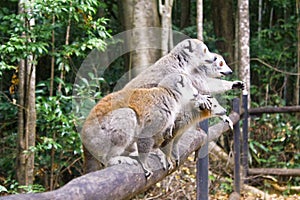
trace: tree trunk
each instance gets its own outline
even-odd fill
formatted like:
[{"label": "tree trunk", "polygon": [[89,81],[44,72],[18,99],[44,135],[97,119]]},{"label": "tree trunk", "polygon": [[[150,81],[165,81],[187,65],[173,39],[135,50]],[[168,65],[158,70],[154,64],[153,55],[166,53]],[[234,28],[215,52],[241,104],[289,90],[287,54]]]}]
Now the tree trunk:
[{"label": "tree trunk", "polygon": [[[250,41],[250,37],[249,16],[249,1],[247,0],[238,0],[238,22],[239,26],[238,31],[239,41],[239,45],[238,49],[240,50],[238,55],[239,59],[239,77],[245,84],[245,90],[242,92],[245,93],[250,94],[250,47],[249,45]],[[247,99],[248,103],[248,109],[250,106],[250,96],[249,94]],[[248,118],[248,126],[250,126],[250,118]],[[244,170],[243,178],[247,177],[246,176],[245,172]]]},{"label": "tree trunk", "polygon": [[180,29],[184,29],[184,28],[189,26],[190,24],[190,2],[191,4],[190,0],[180,1],[181,6],[180,23]]},{"label": "tree trunk", "polygon": [[138,0],[125,0],[121,2],[121,6],[123,9],[123,20],[124,26],[126,30],[135,29],[137,30],[132,32],[132,35],[128,35],[128,40],[132,50],[129,60],[129,66],[130,74],[129,72],[130,79],[136,76],[140,71],[154,63],[159,57],[159,53],[156,49],[152,49],[146,48],[153,40],[157,40],[157,36],[147,29],[147,27],[159,27],[159,18],[157,10],[157,6],[158,6],[156,1]]},{"label": "tree trunk", "polygon": [[202,41],[203,41],[203,0],[197,0],[197,38]]},{"label": "tree trunk", "polygon": [[234,73],[237,77],[238,76],[239,66],[239,61],[238,63],[239,59],[239,13],[237,10],[235,20],[235,31],[234,35],[235,33],[235,39],[236,37],[234,44],[235,48],[234,49]]},{"label": "tree trunk", "polygon": [[294,100],[295,105],[300,105],[299,97],[300,95],[300,16],[299,18],[300,5],[299,1],[296,1],[296,11],[298,18],[297,36],[298,41],[297,50],[297,72],[298,74],[296,80],[296,89],[295,93]]},{"label": "tree trunk", "polygon": [[166,55],[169,51],[169,50],[173,48],[172,27],[172,20],[171,16],[172,12],[173,0],[164,0],[164,4],[162,1],[163,0],[159,0],[159,12],[161,17],[162,31],[161,41],[162,43],[162,56]]},{"label": "tree trunk", "polygon": [[[35,145],[35,135],[36,121],[35,98],[35,64],[33,55],[29,55],[25,60],[21,60],[19,64],[19,99],[18,122],[18,131],[17,146],[18,150],[17,157],[17,178],[19,185],[28,185],[33,184],[34,176],[34,153],[29,149]],[[30,7],[25,9],[25,5],[29,3],[26,1],[19,1],[19,13],[30,13]],[[24,24],[28,29],[35,24],[33,19],[28,21],[24,19]],[[26,37],[25,33],[23,33],[22,37]],[[32,42],[30,38],[28,38],[28,42]]]},{"label": "tree trunk", "polygon": [[216,43],[216,45],[221,54],[225,57],[226,61],[230,64],[234,61],[234,29],[235,31],[234,24],[233,5],[233,1],[231,0],[223,1],[217,0],[213,0],[211,1],[212,13],[212,17],[214,29],[216,35],[218,39]]},{"label": "tree trunk", "polygon": [[[54,56],[55,52],[55,31],[53,28],[52,32],[51,43],[52,46],[51,51],[52,55],[51,56],[51,65],[50,82],[50,87],[49,96],[53,96],[54,86],[54,80],[55,64],[55,54]],[[52,18],[52,26],[55,26],[55,15],[53,15]]]},{"label": "tree trunk", "polygon": [[[249,4],[248,0],[240,0],[238,1],[239,21],[239,50],[240,48],[239,57],[239,66],[240,64],[239,72],[239,76],[242,81],[246,84],[246,89],[249,94],[250,90],[250,48],[249,44],[250,40],[250,36],[249,17]],[[250,95],[248,95],[248,107],[250,104]]]},{"label": "tree trunk", "polygon": [[262,29],[262,13],[263,15],[262,10],[262,0],[259,0],[258,9],[258,29],[257,30],[259,34]]},{"label": "tree trunk", "polygon": [[[70,45],[69,44],[70,35],[71,23],[71,19],[72,11],[71,9],[72,5],[72,1],[70,1],[70,6],[69,13],[68,24],[66,28],[65,43],[66,46]],[[63,61],[62,65],[61,66],[60,76],[61,82],[60,80],[57,88],[57,92],[60,93],[61,93],[62,87],[62,81],[64,81],[65,77],[66,70],[65,63],[63,63],[67,61]],[[70,57],[66,56],[65,55],[65,59],[67,59]]]}]

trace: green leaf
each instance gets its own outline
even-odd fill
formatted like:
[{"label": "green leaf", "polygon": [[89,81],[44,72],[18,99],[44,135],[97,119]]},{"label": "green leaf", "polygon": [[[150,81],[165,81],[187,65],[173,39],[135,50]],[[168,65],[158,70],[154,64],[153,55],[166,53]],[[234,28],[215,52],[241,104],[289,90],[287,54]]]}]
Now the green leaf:
[{"label": "green leaf", "polygon": [[0,193],[3,192],[8,192],[8,191],[4,186],[0,185]]}]

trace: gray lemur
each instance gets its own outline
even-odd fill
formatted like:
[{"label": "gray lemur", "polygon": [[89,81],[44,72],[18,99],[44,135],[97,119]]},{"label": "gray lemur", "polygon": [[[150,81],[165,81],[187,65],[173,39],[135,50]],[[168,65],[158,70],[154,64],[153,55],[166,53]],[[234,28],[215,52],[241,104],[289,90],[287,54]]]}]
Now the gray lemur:
[{"label": "gray lemur", "polygon": [[[170,53],[161,58],[155,63],[147,68],[139,74],[127,84],[125,85],[124,89],[135,88],[145,88],[154,87],[169,74],[178,73],[184,73],[188,75],[199,92],[201,94],[210,94],[221,93],[235,88],[242,89],[245,84],[241,81],[228,81],[214,78],[232,74],[232,70],[228,66],[221,55],[211,53],[205,44],[201,41],[197,39],[186,39],[175,46]],[[213,84],[210,87],[209,84]]]},{"label": "gray lemur", "polygon": [[[232,122],[226,114],[226,111],[219,103],[215,98],[211,98],[212,107],[211,110],[204,109],[195,109],[196,106],[184,105],[183,108],[178,116],[175,121],[174,131],[173,129],[174,134],[172,138],[168,140],[167,138],[162,144],[160,148],[166,155],[168,161],[169,167],[169,169],[173,168],[172,161],[172,152],[173,154],[174,159],[175,157],[176,166],[179,166],[180,159],[178,144],[180,139],[184,132],[188,130],[191,126],[203,120],[214,117],[219,117],[225,121],[228,122],[231,129],[233,128],[233,126]],[[195,98],[195,100],[194,105],[198,103]]]},{"label": "gray lemur", "polygon": [[[152,173],[147,163],[147,159],[150,152],[154,149],[158,149],[165,140],[174,137],[172,132],[175,120],[179,112],[182,110],[183,106],[188,105],[200,112],[200,108],[202,105],[202,100],[197,102],[198,91],[194,88],[190,79],[185,74],[171,74],[161,81],[157,87],[149,88],[124,89],[106,96],[100,100],[90,113],[85,123],[81,132],[81,139],[86,149],[101,163],[106,166],[123,163],[136,164],[136,161],[127,156],[138,153],[138,158],[141,163],[147,177],[149,177]],[[166,163],[168,160],[162,152],[159,155],[165,169],[169,163]]]},{"label": "gray lemur", "polygon": [[[192,82],[200,94],[205,94],[200,96],[199,94],[198,101],[203,108],[211,109],[211,104],[209,95],[215,93],[224,92],[231,89],[238,88],[243,88],[243,83],[240,81],[233,81],[233,82],[217,79],[212,79],[218,87],[208,86],[209,82],[211,82],[211,78],[218,77],[232,73],[232,70],[226,65],[225,61],[221,65],[218,61],[223,59],[221,56],[211,53],[203,42],[196,39],[188,39],[181,42],[177,45],[174,48],[170,53],[160,59],[141,73],[127,84],[122,91],[127,91],[136,88],[150,88],[155,87],[167,76],[171,74],[185,74]],[[99,169],[99,164],[93,155],[90,154],[89,149],[87,145],[98,138],[90,138],[90,140],[83,143],[84,147],[86,172],[94,171]],[[120,129],[124,127],[117,127],[121,125],[116,124],[116,129]],[[175,125],[177,123],[175,119]]]},{"label": "gray lemur", "polygon": [[[217,79],[214,78],[219,77],[232,73],[231,70],[226,63],[222,56],[214,53],[215,59],[211,66],[207,65],[201,65],[193,70],[198,71],[198,73],[195,73],[195,77],[201,80],[205,80],[208,84],[202,84],[206,82],[201,82],[199,81],[195,83],[199,85],[197,85],[200,89],[202,93],[213,93],[222,92],[223,86],[228,87],[230,82]],[[180,165],[179,164],[179,158],[178,143],[183,133],[193,126],[198,122],[204,119],[214,116],[213,113],[207,117],[205,117],[206,112],[207,114],[211,110],[207,110],[202,112],[198,112],[194,109],[189,106],[183,108],[180,114],[176,120],[173,133],[176,133],[173,139],[169,141],[164,141],[162,149],[165,154],[171,157],[172,151],[176,162],[176,166]],[[233,123],[226,114],[221,115],[221,114],[218,115],[223,121],[228,123],[231,129],[233,129]],[[212,103],[212,109],[214,109],[213,107],[222,108],[214,97],[211,99]],[[241,82],[237,82],[237,85],[234,87],[239,87],[243,88],[243,84]],[[213,88],[217,90],[211,90],[210,88]],[[222,87],[222,81],[224,84]]]}]

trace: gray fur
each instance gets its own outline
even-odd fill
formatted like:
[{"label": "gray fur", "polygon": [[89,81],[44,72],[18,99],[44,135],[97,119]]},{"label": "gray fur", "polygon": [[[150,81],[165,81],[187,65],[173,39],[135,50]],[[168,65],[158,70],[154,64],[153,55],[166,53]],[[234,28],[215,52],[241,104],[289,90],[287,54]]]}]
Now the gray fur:
[{"label": "gray fur", "polygon": [[[226,116],[226,109],[223,108],[215,98],[211,98],[212,108],[210,111],[206,110],[206,111],[199,109],[199,106],[197,99],[194,100],[189,103],[194,105],[190,106],[192,105],[185,105],[183,109],[181,110],[182,112],[178,117],[175,124],[174,129],[174,133],[176,133],[172,139],[170,140],[165,140],[161,147],[162,150],[166,155],[169,160],[172,160],[171,157],[172,152],[175,159],[177,167],[179,164],[179,157],[180,157],[178,149],[178,144],[179,140],[184,133],[186,131],[192,126],[196,124],[198,122],[209,118],[216,117],[221,117]],[[206,113],[207,114],[203,114],[205,111]]]},{"label": "gray fur", "polygon": [[[217,79],[213,79],[213,83],[209,83],[210,78],[219,77],[221,73],[215,73],[217,65],[216,62],[216,54],[210,53],[207,47],[203,42],[196,39],[189,39],[181,42],[168,54],[160,59],[154,64],[142,72],[125,86],[123,90],[128,91],[137,88],[144,88],[155,87],[166,77],[171,74],[185,74],[192,82],[200,94],[198,102],[200,107],[204,109],[211,109],[211,102],[207,95],[218,92],[223,92],[232,89],[234,85],[238,85],[241,82],[230,82]],[[194,118],[193,112],[179,117],[177,115],[175,122],[175,127],[179,127],[178,124],[183,124]],[[83,143],[87,149],[91,140],[100,139],[98,135],[94,135],[95,138],[91,137]],[[119,130],[124,128],[124,125],[118,125],[116,122],[114,129]],[[225,87],[214,88],[213,84],[219,85],[225,85]],[[136,116],[133,115],[132,122],[136,124]],[[87,166],[94,161],[86,159],[87,163],[86,164]],[[180,114],[185,113],[181,109]],[[173,132],[172,135],[176,135],[178,133]],[[180,138],[181,132],[176,138]],[[154,134],[150,132],[144,135],[150,134]],[[93,129],[91,132],[98,131]],[[201,66],[204,66],[203,71]],[[117,152],[121,155],[123,153]],[[229,71],[231,69],[226,65],[228,67]],[[211,70],[214,73],[210,73]],[[87,155],[89,152],[85,152]],[[93,148],[98,148],[97,146]]]},{"label": "gray fur", "polygon": [[[197,91],[193,86],[191,81],[183,74],[171,74],[161,81],[156,88],[142,89],[136,89],[130,92],[128,102],[128,106],[117,107],[112,111],[99,119],[95,108],[90,114],[85,124],[81,133],[81,139],[87,150],[101,163],[106,166],[123,163],[132,164],[137,164],[137,162],[127,156],[134,153],[138,153],[138,157],[145,171],[147,177],[152,174],[150,167],[146,164],[150,152],[154,149],[158,149],[166,138],[173,138],[172,130],[174,126],[174,122],[183,105],[186,105],[196,97]],[[161,160],[165,168],[167,168],[166,158],[161,156]],[[102,106],[101,101],[98,104]],[[122,90],[118,92],[122,94]],[[119,100],[112,100],[117,102]],[[192,106],[199,106],[194,104]],[[115,96],[119,95],[110,94]],[[162,152],[160,155],[164,155]]]}]

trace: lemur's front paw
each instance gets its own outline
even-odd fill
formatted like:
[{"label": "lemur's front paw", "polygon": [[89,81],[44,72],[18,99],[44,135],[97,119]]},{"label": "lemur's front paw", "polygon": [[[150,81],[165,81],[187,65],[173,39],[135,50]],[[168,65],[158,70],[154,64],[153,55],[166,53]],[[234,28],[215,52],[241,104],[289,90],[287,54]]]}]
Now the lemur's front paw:
[{"label": "lemur's front paw", "polygon": [[195,105],[201,110],[211,110],[212,106],[212,103],[211,98],[213,98],[209,95],[198,95],[196,99],[197,100]]},{"label": "lemur's front paw", "polygon": [[180,164],[180,159],[176,159],[175,162],[176,168],[178,168]]},{"label": "lemur's front paw", "polygon": [[167,140],[168,141],[172,139],[173,137],[173,129],[174,125],[170,126],[165,132],[164,136],[164,140]]},{"label": "lemur's front paw", "polygon": [[170,171],[174,168],[172,160],[170,157],[167,157],[168,169],[168,171]]},{"label": "lemur's front paw", "polygon": [[149,170],[145,169],[147,170],[144,170],[145,175],[146,179],[146,180],[150,179],[151,175],[152,177],[153,172]]},{"label": "lemur's front paw", "polygon": [[241,81],[234,81],[232,85],[232,89],[239,89],[244,90],[245,88],[245,83]]},{"label": "lemur's front paw", "polygon": [[226,115],[223,115],[219,117],[224,121],[225,124],[227,122],[231,130],[233,130],[233,123],[230,118]]},{"label": "lemur's front paw", "polygon": [[148,180],[153,174],[152,170],[151,169],[147,167],[145,163],[141,162],[141,165],[143,169],[146,180]]},{"label": "lemur's front paw", "polygon": [[175,156],[173,152],[173,159],[175,162],[175,166],[176,168],[179,167],[180,163],[180,157],[177,152],[176,154],[175,152]]}]

